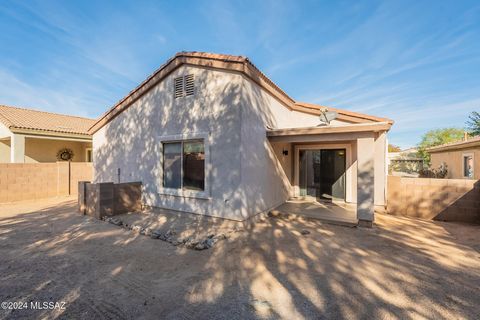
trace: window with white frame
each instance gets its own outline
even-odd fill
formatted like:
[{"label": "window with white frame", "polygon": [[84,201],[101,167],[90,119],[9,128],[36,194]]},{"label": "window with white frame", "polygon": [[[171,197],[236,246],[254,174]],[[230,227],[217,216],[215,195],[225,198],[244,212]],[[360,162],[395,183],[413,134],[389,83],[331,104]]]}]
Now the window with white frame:
[{"label": "window with white frame", "polygon": [[205,148],[203,140],[187,140],[183,141],[163,142],[163,187],[171,189],[193,190],[198,191],[204,191],[205,187]]},{"label": "window with white frame", "polygon": [[464,154],[463,157],[463,175],[466,179],[467,178],[473,179],[474,175],[474,161],[473,154]]}]

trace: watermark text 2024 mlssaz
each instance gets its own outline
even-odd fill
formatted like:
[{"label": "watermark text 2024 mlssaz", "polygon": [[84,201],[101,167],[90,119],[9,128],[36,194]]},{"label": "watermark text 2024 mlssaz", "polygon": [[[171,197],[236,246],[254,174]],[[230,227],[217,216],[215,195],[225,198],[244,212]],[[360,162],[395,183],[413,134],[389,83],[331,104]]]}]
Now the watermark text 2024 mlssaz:
[{"label": "watermark text 2024 mlssaz", "polygon": [[7,310],[45,310],[53,310],[57,309],[61,310],[65,310],[66,306],[65,302],[42,301],[36,301],[24,302],[20,301],[16,302],[6,301],[0,303],[0,309]]}]

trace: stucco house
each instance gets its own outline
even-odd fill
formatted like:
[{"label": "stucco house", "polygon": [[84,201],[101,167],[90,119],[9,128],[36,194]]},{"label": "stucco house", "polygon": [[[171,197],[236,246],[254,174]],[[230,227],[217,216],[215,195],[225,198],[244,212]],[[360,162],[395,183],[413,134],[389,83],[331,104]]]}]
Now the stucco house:
[{"label": "stucco house", "polygon": [[169,60],[137,87],[105,113],[89,130],[93,137],[95,182],[143,181],[143,200],[146,205],[242,221],[276,207],[292,197],[309,197],[320,200],[356,203],[358,222],[370,226],[374,218],[374,206],[385,207],[387,133],[394,121],[388,119],[332,108],[339,115],[330,122],[320,120],[325,107],[295,101],[260,71],[247,57],[194,52],[180,52]]},{"label": "stucco house", "polygon": [[480,137],[469,138],[466,136],[464,140],[456,142],[433,147],[427,149],[431,157],[431,168],[439,168],[442,164],[446,164],[448,172],[446,178],[453,179],[480,179]]},{"label": "stucco house", "polygon": [[23,163],[54,162],[64,160],[69,160],[75,162],[88,162],[92,160],[92,138],[88,131],[95,121],[91,119],[15,107],[0,105],[0,163]]}]

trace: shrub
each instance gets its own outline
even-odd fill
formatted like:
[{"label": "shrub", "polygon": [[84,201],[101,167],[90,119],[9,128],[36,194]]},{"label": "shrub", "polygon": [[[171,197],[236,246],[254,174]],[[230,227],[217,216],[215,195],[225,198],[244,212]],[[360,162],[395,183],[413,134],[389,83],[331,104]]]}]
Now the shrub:
[{"label": "shrub", "polygon": [[424,178],[437,178],[441,179],[446,178],[446,177],[448,173],[447,165],[443,162],[437,169],[431,168],[424,168],[419,171],[419,177]]}]

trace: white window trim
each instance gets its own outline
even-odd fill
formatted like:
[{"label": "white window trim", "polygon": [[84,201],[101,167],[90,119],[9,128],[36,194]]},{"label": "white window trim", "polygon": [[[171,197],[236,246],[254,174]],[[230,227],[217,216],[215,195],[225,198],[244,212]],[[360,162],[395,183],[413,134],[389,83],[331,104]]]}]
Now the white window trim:
[{"label": "white window trim", "polygon": [[[211,199],[210,181],[211,173],[210,148],[210,137],[209,133],[202,132],[198,133],[188,133],[164,136],[159,136],[159,150],[160,150],[159,168],[160,178],[159,176],[158,194],[165,195],[188,198]],[[202,191],[167,188],[163,186],[164,171],[163,160],[163,144],[175,142],[187,141],[189,140],[203,140],[204,144],[205,160],[205,173],[204,190]]]},{"label": "white window trim", "polygon": [[464,179],[474,179],[475,175],[475,165],[474,166],[473,164],[472,171],[472,177],[465,176],[465,157],[472,157],[473,163],[474,164],[475,164],[474,152],[470,152],[468,153],[463,153],[462,156],[462,175]]}]

